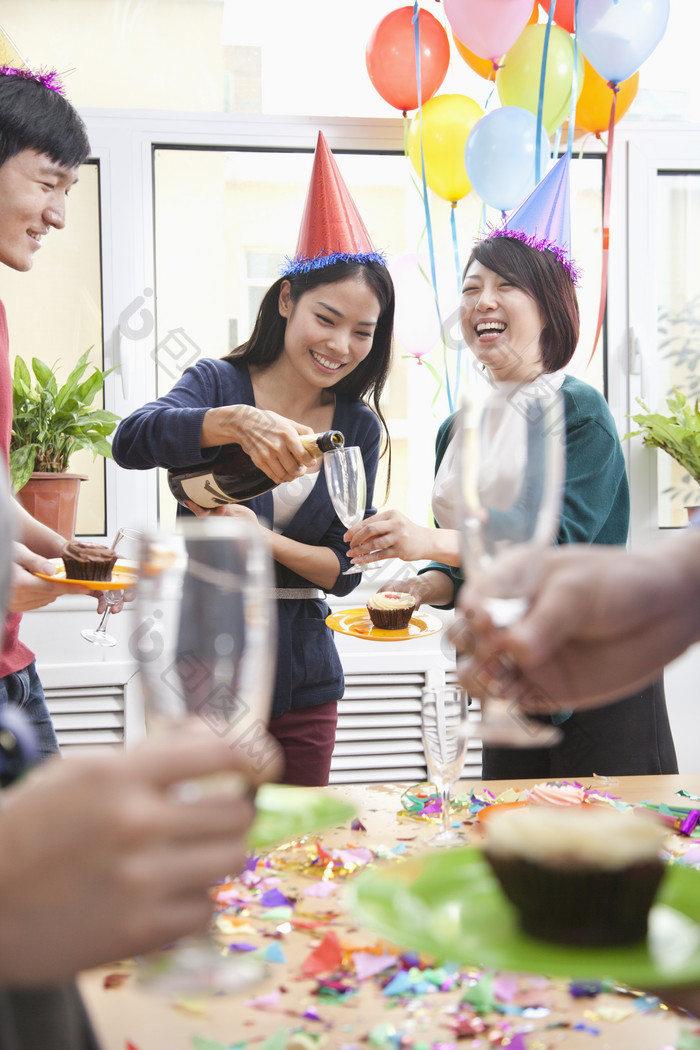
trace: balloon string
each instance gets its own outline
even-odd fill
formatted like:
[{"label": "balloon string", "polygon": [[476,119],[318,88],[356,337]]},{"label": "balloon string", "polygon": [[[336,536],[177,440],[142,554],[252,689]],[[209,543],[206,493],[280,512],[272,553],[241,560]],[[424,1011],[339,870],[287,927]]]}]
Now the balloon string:
[{"label": "balloon string", "polygon": [[[450,215],[452,239],[453,253],[457,277],[458,295],[458,302],[461,295],[462,283],[457,232],[456,225],[456,202],[452,202]],[[457,355],[454,396],[455,400],[458,398],[461,372],[462,344],[462,340],[459,339],[457,345]]]},{"label": "balloon string", "polygon": [[567,143],[567,151],[571,159],[573,154],[573,146],[575,126],[575,117],[578,98],[578,12],[580,0],[575,0],[574,7],[574,44],[573,67],[572,86]]},{"label": "balloon string", "polygon": [[607,279],[609,251],[609,222],[612,176],[613,147],[616,105],[618,86],[612,81],[608,81],[613,93],[610,114],[603,201],[603,238],[601,276],[601,285],[599,309],[595,335],[590,356],[586,368],[590,365],[595,353],[602,329],[606,307]]},{"label": "balloon string", "polygon": [[536,183],[540,182],[542,169],[541,148],[541,141],[543,121],[543,111],[547,60],[550,36],[554,12],[557,0],[550,4],[548,18],[545,31],[539,89],[536,136],[535,173]]},{"label": "balloon string", "polygon": [[[433,235],[428,196],[422,134],[422,113],[419,16],[420,10],[418,0],[414,0],[413,22],[414,28],[414,41],[416,72],[421,169],[425,215],[431,273],[436,311],[444,345],[444,337],[442,320],[439,306]],[[448,370],[445,366],[445,377],[449,409],[450,413],[454,411],[454,406]]]}]

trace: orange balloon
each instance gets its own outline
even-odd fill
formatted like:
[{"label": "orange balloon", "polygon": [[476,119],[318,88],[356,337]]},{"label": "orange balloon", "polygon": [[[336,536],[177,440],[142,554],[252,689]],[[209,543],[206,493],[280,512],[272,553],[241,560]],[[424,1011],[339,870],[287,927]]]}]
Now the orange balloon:
[{"label": "orange balloon", "polygon": [[[575,118],[576,126],[597,134],[608,130],[613,96],[612,88],[597,72],[584,56],[584,73],[582,90],[577,103]],[[617,95],[615,119],[616,124],[626,114],[638,92],[639,80],[639,70],[630,77],[618,84],[619,90]]]},{"label": "orange balloon", "polygon": [[494,81],[497,67],[490,59],[483,59],[470,50],[452,33],[454,43],[459,54],[471,69],[484,79]]},{"label": "orange balloon", "polygon": [[[494,64],[490,59],[485,59],[477,55],[469,49],[458,38],[452,31],[452,37],[458,53],[463,59],[478,75],[487,80],[494,81],[497,68],[500,63],[500,58],[498,63]],[[539,14],[539,7],[538,0],[535,1],[527,26],[537,23]]]}]

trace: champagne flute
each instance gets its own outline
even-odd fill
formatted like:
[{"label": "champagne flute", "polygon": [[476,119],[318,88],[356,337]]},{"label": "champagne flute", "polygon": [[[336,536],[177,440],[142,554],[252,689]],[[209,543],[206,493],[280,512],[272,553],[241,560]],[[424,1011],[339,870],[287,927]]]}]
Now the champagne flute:
[{"label": "champagne flute", "polygon": [[[272,564],[263,530],[255,524],[229,517],[215,516],[183,523],[177,533],[144,536],[141,548],[137,594],[139,625],[131,640],[131,649],[139,664],[147,732],[160,735],[184,729],[193,716],[200,719],[216,734],[236,746],[244,748],[252,764],[262,766],[267,759],[267,730],[276,648]],[[141,962],[140,977],[149,987],[172,994],[237,991],[258,980],[265,972],[260,961],[217,945],[211,928]],[[184,798],[196,798],[209,791],[229,791],[233,801],[249,791],[242,775],[221,775],[181,786]]]},{"label": "champagne flute", "polygon": [[[461,512],[462,558],[466,578],[479,586],[487,609],[496,627],[506,627],[518,621],[526,611],[536,584],[542,554],[555,540],[560,516],[565,468],[565,420],[562,396],[549,375],[528,383],[500,383],[491,388],[485,399],[465,403],[459,411],[458,463],[461,480]],[[479,734],[483,743],[519,747],[550,747],[561,738],[561,731],[551,723],[528,718],[514,701],[501,700],[488,686],[482,698],[482,717]],[[510,678],[515,668],[504,654],[489,666],[489,682],[495,677]]]},{"label": "champagne flute", "polygon": [[424,751],[431,781],[440,792],[443,829],[426,841],[429,845],[440,847],[458,845],[464,842],[462,835],[452,827],[450,810],[452,788],[459,781],[468,749],[468,739],[466,734],[468,699],[464,690],[457,686],[424,690],[421,699],[421,726]]},{"label": "champagne flute", "polygon": [[[93,629],[89,628],[81,630],[81,635],[85,640],[102,647],[110,647],[117,644],[117,639],[106,631],[106,623],[112,608],[122,601],[124,593],[121,589],[103,591],[106,607],[97,627]],[[120,527],[117,532],[110,548],[114,551],[118,544],[124,539],[136,542],[141,539],[141,534],[138,530]]]},{"label": "champagne flute", "polygon": [[[342,446],[324,454],[324,469],[327,487],[331,501],[340,521],[349,529],[363,521],[366,509],[367,493],[366,477],[361,450],[358,446]],[[342,575],[356,574],[378,566],[367,564],[361,566],[352,564]]]}]

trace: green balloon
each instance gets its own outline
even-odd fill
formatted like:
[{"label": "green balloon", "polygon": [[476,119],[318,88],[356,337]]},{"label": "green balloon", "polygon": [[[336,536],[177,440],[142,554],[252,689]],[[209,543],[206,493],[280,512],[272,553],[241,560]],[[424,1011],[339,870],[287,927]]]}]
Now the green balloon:
[{"label": "green balloon", "polygon": [[[519,106],[537,115],[546,25],[540,24],[527,27],[510,50],[506,54],[496,76],[496,86],[503,106]],[[554,25],[551,29],[548,46],[542,122],[549,136],[569,117],[574,66],[574,46],[572,37],[561,27]],[[579,51],[577,65],[577,99],[583,85],[583,60]]]}]

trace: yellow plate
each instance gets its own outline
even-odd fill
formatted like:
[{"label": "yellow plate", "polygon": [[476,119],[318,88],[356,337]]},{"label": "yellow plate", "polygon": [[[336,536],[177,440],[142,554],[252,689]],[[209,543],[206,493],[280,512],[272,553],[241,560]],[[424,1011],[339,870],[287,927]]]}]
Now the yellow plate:
[{"label": "yellow plate", "polygon": [[136,568],[133,562],[127,562],[120,565],[118,562],[113,566],[111,579],[107,581],[78,580],[66,578],[65,569],[61,558],[47,559],[57,566],[57,571],[55,575],[51,575],[40,573],[34,573],[39,577],[53,583],[83,588],[93,591],[124,590],[135,586],[138,580]]},{"label": "yellow plate", "polygon": [[431,635],[440,631],[443,625],[442,621],[437,617],[427,614],[414,614],[406,628],[395,630],[380,629],[373,625],[366,607],[346,610],[329,615],[326,619],[326,623],[331,629],[340,633],[363,639],[377,641],[401,641]]}]

